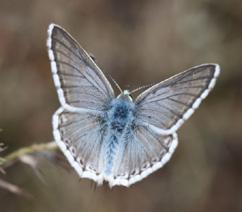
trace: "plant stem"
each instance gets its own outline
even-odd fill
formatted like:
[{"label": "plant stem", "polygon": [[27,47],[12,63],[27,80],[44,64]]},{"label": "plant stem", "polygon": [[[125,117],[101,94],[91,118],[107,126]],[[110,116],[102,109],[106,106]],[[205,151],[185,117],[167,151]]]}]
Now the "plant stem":
[{"label": "plant stem", "polygon": [[56,150],[57,148],[57,146],[55,142],[50,142],[48,143],[34,144],[30,146],[26,147],[24,147],[13,152],[4,157],[1,157],[0,160],[0,166],[4,166],[16,160],[25,155],[34,153],[44,151],[49,151]]}]

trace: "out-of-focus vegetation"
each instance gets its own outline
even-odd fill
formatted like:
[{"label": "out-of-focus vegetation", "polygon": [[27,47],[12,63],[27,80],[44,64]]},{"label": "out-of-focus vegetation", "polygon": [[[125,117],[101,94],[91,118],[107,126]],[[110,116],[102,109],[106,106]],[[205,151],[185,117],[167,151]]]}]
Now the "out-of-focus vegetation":
[{"label": "out-of-focus vegetation", "polygon": [[81,44],[85,49],[95,55],[97,62],[107,76],[110,74],[123,88],[132,88],[160,81],[192,66],[210,62],[219,63],[223,71],[213,91],[195,114],[179,131],[179,145],[171,160],[165,167],[128,189],[117,187],[110,190],[106,185],[96,188],[87,180],[80,180],[64,161],[60,154],[54,155],[48,152],[36,154],[32,157],[38,162],[37,167],[38,173],[25,164],[17,163],[0,172],[1,182],[10,182],[25,191],[29,195],[17,195],[0,188],[0,211],[4,212],[81,211],[135,211],[139,212],[154,211],[170,211],[203,212],[207,211],[232,212],[242,211],[242,12],[242,0],[187,0],[181,1],[157,0],[145,1],[109,0],[97,1],[71,0],[67,1],[27,0],[0,0],[0,112],[0,143],[4,143],[8,148],[1,152],[0,157],[22,147],[38,143],[48,142],[52,140],[51,115],[59,105],[50,70],[46,49],[46,31],[49,23],[54,22],[66,28]]}]

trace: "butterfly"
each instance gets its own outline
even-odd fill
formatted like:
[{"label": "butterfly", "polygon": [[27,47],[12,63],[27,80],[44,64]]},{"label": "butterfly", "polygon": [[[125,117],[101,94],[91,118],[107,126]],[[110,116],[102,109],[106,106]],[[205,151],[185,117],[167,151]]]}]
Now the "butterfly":
[{"label": "butterfly", "polygon": [[193,113],[213,88],[220,73],[220,67],[216,64],[203,64],[189,69],[150,87],[140,94],[133,100],[131,96],[132,91],[125,90],[115,97],[113,88],[93,59],[77,42],[68,32],[58,25],[49,24],[47,44],[53,79],[61,106],[54,114],[52,119],[54,139],[72,166],[81,178],[88,178],[100,185],[105,181],[109,183],[110,187],[118,185],[123,186],[129,186],[141,180],[161,167],[168,162],[177,147],[178,141],[176,132]]}]

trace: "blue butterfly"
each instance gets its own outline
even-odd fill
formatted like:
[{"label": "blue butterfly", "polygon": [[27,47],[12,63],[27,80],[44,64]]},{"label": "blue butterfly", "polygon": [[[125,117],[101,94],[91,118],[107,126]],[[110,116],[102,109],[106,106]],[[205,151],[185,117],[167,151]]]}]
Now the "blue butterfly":
[{"label": "blue butterfly", "polygon": [[214,86],[220,71],[219,64],[205,64],[191,68],[151,87],[146,90],[133,100],[128,90],[124,90],[116,97],[109,82],[94,61],[80,45],[64,29],[57,25],[51,24],[48,29],[47,47],[54,81],[61,106],[53,115],[53,130],[54,138],[58,145],[80,177],[92,179],[100,185],[106,180],[111,187],[116,185],[129,186],[134,183],[141,180],[167,163],[177,146],[178,141],[176,132],[198,107]]}]

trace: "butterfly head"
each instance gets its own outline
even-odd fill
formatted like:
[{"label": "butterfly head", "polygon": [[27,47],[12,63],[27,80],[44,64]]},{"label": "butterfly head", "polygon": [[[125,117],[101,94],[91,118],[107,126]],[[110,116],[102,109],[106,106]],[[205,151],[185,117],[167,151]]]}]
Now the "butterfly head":
[{"label": "butterfly head", "polygon": [[129,90],[125,90],[120,93],[122,94],[119,94],[117,98],[125,100],[130,101],[132,102],[133,100],[130,94],[130,91]]}]

